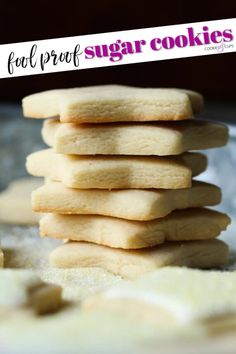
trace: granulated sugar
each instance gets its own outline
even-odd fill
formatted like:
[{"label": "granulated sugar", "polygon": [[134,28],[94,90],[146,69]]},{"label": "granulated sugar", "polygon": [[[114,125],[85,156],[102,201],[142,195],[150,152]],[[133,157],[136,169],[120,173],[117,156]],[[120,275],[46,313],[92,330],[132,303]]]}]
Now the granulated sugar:
[{"label": "granulated sugar", "polygon": [[57,284],[62,286],[63,290],[63,295],[66,300],[73,300],[75,301],[84,299],[87,296],[103,290],[109,286],[111,286],[121,280],[120,278],[111,274],[100,268],[87,268],[65,269],[51,268],[48,261],[50,252],[63,242],[47,238],[40,238],[38,228],[36,227],[24,227],[16,226],[0,225],[0,232],[1,246],[4,252],[4,256],[5,260],[4,265],[5,268],[23,268],[34,269],[43,280],[48,282]]}]

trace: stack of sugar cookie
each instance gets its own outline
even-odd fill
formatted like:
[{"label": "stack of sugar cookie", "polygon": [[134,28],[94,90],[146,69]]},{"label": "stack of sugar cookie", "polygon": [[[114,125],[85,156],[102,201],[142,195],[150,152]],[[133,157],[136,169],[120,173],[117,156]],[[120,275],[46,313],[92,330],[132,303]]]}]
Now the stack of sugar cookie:
[{"label": "stack of sugar cookie", "polygon": [[41,118],[57,117],[45,121],[42,130],[43,139],[51,148],[31,154],[27,160],[27,169],[32,175],[45,177],[45,184],[32,193],[32,202],[34,211],[46,213],[40,220],[40,235],[69,241],[53,251],[50,258],[51,264],[58,267],[75,267],[98,266],[124,277],[133,277],[161,266],[174,265],[204,268],[218,267],[226,263],[228,258],[228,249],[224,242],[215,239],[230,222],[229,216],[204,207],[218,204],[221,199],[221,190],[216,186],[191,179],[205,170],[207,165],[206,157],[201,153],[188,151],[206,149],[226,145],[228,135],[227,128],[219,124],[189,118],[203,109],[203,97],[196,92],[177,89],[152,89],[110,85],[49,91],[30,95],[23,100],[24,115],[28,117]]}]

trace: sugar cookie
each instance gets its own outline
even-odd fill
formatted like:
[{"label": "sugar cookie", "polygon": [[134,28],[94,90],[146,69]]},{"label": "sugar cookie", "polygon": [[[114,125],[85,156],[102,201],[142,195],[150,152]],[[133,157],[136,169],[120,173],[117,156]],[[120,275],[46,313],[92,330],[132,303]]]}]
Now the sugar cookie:
[{"label": "sugar cookie", "polygon": [[166,241],[183,241],[211,239],[217,237],[221,231],[225,230],[230,222],[230,218],[225,214],[213,210],[202,208],[197,209],[190,209],[175,211],[163,218],[159,218],[151,221],[134,221],[103,216],[93,215],[71,215],[49,214],[43,216],[40,220],[40,232],[42,236],[47,236],[58,239],[67,239],[75,241],[86,241],[115,248],[134,249],[153,246],[164,243]]},{"label": "sugar cookie", "polygon": [[[225,320],[225,316],[236,316],[236,300],[235,296],[236,286],[236,272],[216,271],[204,271],[193,269],[174,267],[167,267],[150,273],[132,282],[123,282],[106,290],[101,294],[93,296],[84,301],[83,308],[88,309],[102,308],[104,310],[109,309],[109,311],[117,309],[122,310],[127,314],[129,311],[130,302],[135,305],[136,314],[141,315],[140,309],[144,318],[146,310],[152,309],[153,322],[159,311],[165,311],[174,317],[177,322],[185,324],[193,322],[201,322],[205,321],[206,326],[212,322]],[[199,289],[204,289],[204,291],[199,291]]]},{"label": "sugar cookie", "polygon": [[0,223],[19,224],[37,224],[39,219],[39,214],[32,211],[31,200],[31,192],[42,184],[42,179],[32,178],[23,178],[18,180],[11,182],[7,189],[0,193]]},{"label": "sugar cookie", "polygon": [[4,254],[1,248],[0,249],[0,268],[3,268],[4,264]]},{"label": "sugar cookie", "polygon": [[105,156],[87,156],[65,155],[54,153],[52,149],[47,149],[39,151],[28,156],[26,166],[29,173],[35,176],[40,176],[47,177],[56,181],[60,181],[65,185],[72,188],[89,189],[93,188],[106,189],[135,188],[154,188],[175,189],[191,187],[192,177],[197,175],[205,170],[207,163],[206,157],[198,153],[185,153],[179,156],[171,157],[161,157]]},{"label": "sugar cookie", "polygon": [[14,309],[28,307],[33,309],[36,313],[41,314],[51,312],[57,309],[61,302],[61,288],[58,286],[42,282],[34,272],[30,270],[16,269],[4,269],[0,271],[0,311],[12,310]]},{"label": "sugar cookie", "polygon": [[192,120],[175,122],[153,123],[125,123],[101,124],[97,125],[91,124],[85,124],[61,123],[56,119],[49,119],[44,122],[42,133],[45,143],[54,148],[55,152],[65,154],[88,155],[157,155],[161,156],[170,155],[177,155],[190,150],[196,150],[205,149],[222,146],[227,143],[228,135],[228,131],[227,127],[218,123],[214,123],[198,120]]},{"label": "sugar cookie", "polygon": [[194,181],[191,188],[179,189],[175,190],[169,189],[161,189],[157,190],[153,189],[147,190],[127,189],[119,190],[96,190],[98,189],[85,190],[65,187],[62,183],[58,182],[48,181],[47,183],[32,192],[32,206],[34,211],[45,213],[74,214],[92,214],[110,216],[133,220],[151,220],[165,216],[175,209],[182,209],[214,205],[220,203],[221,199],[221,192],[219,187],[204,182]]},{"label": "sugar cookie", "polygon": [[62,122],[86,123],[110,122],[121,121],[144,121],[167,120],[179,120],[191,118],[193,113],[197,113],[203,109],[203,97],[198,93],[190,90],[153,88],[142,88],[114,85],[105,85],[103,86],[97,86],[66,89],[52,90],[38,93],[28,96],[23,99],[23,112],[26,117],[39,118],[44,118],[58,116]]},{"label": "sugar cookie", "polygon": [[216,268],[227,264],[229,257],[229,253],[228,246],[223,242],[219,240],[207,240],[203,241],[192,241],[186,242],[166,243],[160,246],[149,249],[137,250],[129,250],[113,249],[104,246],[82,242],[73,242],[62,245],[53,250],[50,256],[50,261],[51,265],[60,268],[93,267],[100,267],[116,275],[129,279],[133,279],[143,274],[154,270],[161,267],[170,266],[185,266],[195,268]]}]

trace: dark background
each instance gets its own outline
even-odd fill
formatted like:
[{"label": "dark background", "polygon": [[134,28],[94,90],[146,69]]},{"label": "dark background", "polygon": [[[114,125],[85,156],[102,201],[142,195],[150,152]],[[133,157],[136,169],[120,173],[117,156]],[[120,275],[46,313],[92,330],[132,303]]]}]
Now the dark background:
[{"label": "dark background", "polygon": [[[224,1],[170,1],[142,1],[114,0],[84,1],[52,1],[48,0],[28,1],[16,1],[1,1],[1,11],[0,32],[1,44],[7,43],[96,33],[175,24],[236,17],[236,0]],[[164,61],[140,64],[125,65],[103,68],[83,70],[62,73],[38,75],[26,77],[6,79],[0,79],[0,101],[18,101],[27,94],[52,88],[111,83],[120,83],[140,86],[161,87],[183,87],[197,90],[203,93],[208,101],[234,101],[236,94],[236,53]]]}]

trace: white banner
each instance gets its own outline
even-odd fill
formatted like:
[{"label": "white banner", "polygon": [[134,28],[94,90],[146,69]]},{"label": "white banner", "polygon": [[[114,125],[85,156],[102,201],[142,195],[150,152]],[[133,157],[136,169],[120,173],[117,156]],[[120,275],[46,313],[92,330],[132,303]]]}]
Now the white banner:
[{"label": "white banner", "polygon": [[4,78],[83,69],[162,60],[189,57],[236,52],[236,18],[230,19],[166,26],[124,31],[89,35],[44,40],[0,45],[0,78]]}]

